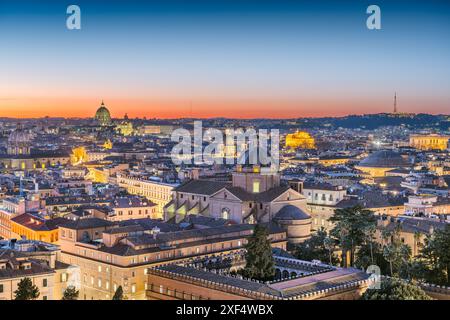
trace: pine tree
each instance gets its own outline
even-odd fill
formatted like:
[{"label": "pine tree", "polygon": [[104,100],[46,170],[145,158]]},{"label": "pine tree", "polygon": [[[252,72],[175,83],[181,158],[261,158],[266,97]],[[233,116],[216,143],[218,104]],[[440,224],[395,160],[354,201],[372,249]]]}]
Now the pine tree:
[{"label": "pine tree", "polygon": [[[334,215],[329,220],[335,224],[333,229],[330,232],[330,234],[340,246],[342,251],[343,265],[347,267],[348,263],[351,267],[354,265],[356,249],[360,246],[371,241],[372,236],[375,231],[376,223],[376,218],[372,211],[366,209],[360,206],[354,206],[356,207],[341,209],[336,209]],[[350,259],[349,264],[347,261],[347,252],[350,252]]]},{"label": "pine tree", "polygon": [[123,300],[123,291],[122,286],[119,286],[116,291],[112,299],[113,300]]},{"label": "pine tree", "polygon": [[251,237],[249,237],[248,242],[245,247],[246,249],[246,265],[243,271],[243,275],[253,279],[265,281],[272,280],[275,275],[274,261],[272,253],[272,249],[266,228],[258,224],[255,226],[254,231]]},{"label": "pine tree", "polygon": [[418,264],[421,270],[417,273],[421,274],[423,279],[428,282],[440,285],[449,286],[450,282],[450,225],[448,225],[442,230],[436,230],[425,239],[425,243],[418,257]]},{"label": "pine tree", "polygon": [[77,299],[79,295],[79,291],[75,288],[77,287],[72,286],[68,286],[65,290],[63,294],[63,296],[62,300],[77,300]]},{"label": "pine tree", "polygon": [[16,291],[14,291],[15,295],[15,300],[34,300],[38,298],[40,294],[39,290],[37,286],[33,284],[31,279],[27,277],[24,278],[19,281],[18,286],[18,287]]}]

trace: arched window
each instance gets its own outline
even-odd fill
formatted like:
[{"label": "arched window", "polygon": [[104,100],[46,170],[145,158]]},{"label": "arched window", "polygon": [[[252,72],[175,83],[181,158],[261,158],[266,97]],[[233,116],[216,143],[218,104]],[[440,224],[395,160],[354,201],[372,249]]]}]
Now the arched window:
[{"label": "arched window", "polygon": [[230,215],[230,209],[228,208],[223,208],[222,211],[221,215],[223,219],[229,219]]}]

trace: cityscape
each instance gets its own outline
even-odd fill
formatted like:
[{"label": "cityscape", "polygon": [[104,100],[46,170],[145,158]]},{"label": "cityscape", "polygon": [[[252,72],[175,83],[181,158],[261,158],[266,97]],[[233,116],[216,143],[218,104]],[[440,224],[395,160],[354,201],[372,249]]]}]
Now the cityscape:
[{"label": "cityscape", "polygon": [[[137,36],[116,34],[122,51],[97,57],[99,47],[91,42],[110,22],[89,34],[90,18],[102,16],[100,2],[82,2],[72,10],[82,12],[78,30],[63,29],[43,35],[35,53],[19,53],[35,40],[20,46],[17,41],[29,38],[34,32],[23,27],[11,41],[11,52],[0,53],[0,64],[11,76],[0,75],[0,300],[255,300],[272,302],[290,300],[450,300],[450,122],[448,86],[450,79],[444,55],[429,63],[427,71],[411,65],[411,72],[433,74],[434,63],[445,63],[432,81],[418,76],[406,81],[407,73],[380,81],[372,91],[369,83],[378,79],[359,80],[358,63],[348,68],[349,80],[339,71],[325,80],[322,69],[309,74],[311,85],[297,93],[288,61],[278,61],[280,74],[262,65],[261,74],[253,69],[264,59],[279,59],[282,55],[276,49],[257,55],[261,39],[247,45],[255,61],[237,51],[221,66],[205,60],[203,69],[189,77],[199,61],[173,65],[176,54],[150,67],[137,53],[148,49]],[[164,21],[180,15],[180,30],[187,26],[179,39],[205,41],[214,30],[225,38],[222,49],[227,52],[229,44],[245,45],[245,37],[255,29],[221,30],[222,19],[233,17],[237,27],[249,27],[240,20],[244,16],[258,24],[268,16],[269,24],[297,5],[290,3],[276,7],[280,16],[271,17],[268,3],[254,16],[255,4],[249,1],[243,9],[234,3],[231,8],[196,2],[194,8],[175,1],[170,8],[158,0],[142,8],[142,16],[152,15],[157,21],[143,25],[155,27],[155,39],[168,49],[176,48],[171,30]],[[59,78],[66,44],[52,45],[53,38],[72,37],[72,32],[78,32],[71,41],[96,52],[73,64],[73,74],[68,78]],[[438,26],[432,40],[421,34],[416,35],[442,53],[448,53],[448,44],[442,44],[450,29],[445,27],[450,9],[434,20]],[[36,26],[42,31],[53,24],[60,7],[49,4],[40,9],[29,4],[30,22],[44,12],[49,19]],[[21,20],[18,8],[12,3],[3,5],[6,13],[0,27]],[[139,17],[135,7],[116,3],[107,10],[107,17],[128,8],[124,19]],[[186,43],[186,58],[203,50],[220,59],[215,47],[199,49],[200,43]],[[250,85],[241,68],[229,79],[228,68],[245,62],[255,82]],[[368,16],[363,5],[361,36],[383,31],[366,29],[365,20]],[[108,49],[117,38],[106,36],[97,40]],[[376,69],[388,69],[390,64],[373,66],[374,78],[383,76]],[[407,64],[422,60],[421,52],[413,52]],[[260,305],[259,314],[272,312],[271,305]],[[284,71],[286,75],[285,88],[277,84]],[[148,93],[151,82],[159,80],[153,93]],[[315,4],[301,3],[315,14]],[[28,68],[28,62],[41,59],[38,65]],[[393,38],[387,22],[385,38]],[[314,65],[327,54],[321,51],[317,61],[311,58]],[[71,11],[61,7],[64,20]],[[213,30],[205,31],[203,23],[210,23]],[[206,317],[211,309],[197,309]],[[357,49],[355,38],[346,44]],[[279,39],[281,49],[289,37]],[[117,54],[124,54],[124,60],[114,60]],[[347,23],[338,24],[336,30],[342,30]],[[441,7],[431,4],[433,13]],[[123,72],[123,82],[115,80]],[[399,7],[387,7],[398,13]],[[259,77],[267,71],[268,79]],[[167,44],[160,39],[168,35]],[[393,60],[403,55],[394,53]],[[54,49],[54,56],[45,56]]]}]

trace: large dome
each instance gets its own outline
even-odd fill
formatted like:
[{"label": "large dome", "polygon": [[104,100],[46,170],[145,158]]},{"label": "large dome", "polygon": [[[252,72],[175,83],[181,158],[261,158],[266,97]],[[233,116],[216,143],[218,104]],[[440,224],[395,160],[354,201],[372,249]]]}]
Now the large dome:
[{"label": "large dome", "polygon": [[285,206],[281,208],[275,216],[274,219],[277,220],[302,220],[311,219],[310,215],[305,212],[299,208],[293,205],[285,205]]},{"label": "large dome", "polygon": [[15,131],[10,134],[8,138],[7,149],[7,154],[12,155],[26,155],[30,154],[31,150],[31,145],[32,135],[27,131],[23,129],[19,126]]},{"label": "large dome", "polygon": [[15,144],[30,143],[31,139],[31,134],[21,129],[17,129],[10,134],[8,138],[8,143],[11,144]]},{"label": "large dome", "polygon": [[99,122],[99,124],[103,126],[108,125],[111,123],[111,118],[109,110],[108,110],[104,104],[103,100],[101,104],[101,105],[97,110],[95,115],[95,119]]},{"label": "large dome", "polygon": [[398,153],[391,150],[382,150],[373,153],[359,163],[359,167],[383,168],[387,168],[406,167],[410,164]]}]

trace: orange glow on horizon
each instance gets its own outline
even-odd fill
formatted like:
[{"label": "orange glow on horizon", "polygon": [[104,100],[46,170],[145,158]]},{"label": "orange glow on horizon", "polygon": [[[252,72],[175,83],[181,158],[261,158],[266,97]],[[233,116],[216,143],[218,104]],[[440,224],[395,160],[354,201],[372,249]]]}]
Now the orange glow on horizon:
[{"label": "orange glow on horizon", "polygon": [[[276,119],[308,117],[344,116],[350,114],[361,114],[391,112],[392,108],[391,101],[381,100],[372,100],[368,102],[361,99],[350,101],[339,100],[335,101],[320,100],[268,100],[246,99],[224,100],[200,99],[191,101],[187,100],[149,99],[121,99],[104,97],[105,104],[110,111],[113,118],[122,118],[126,112],[130,118],[154,118],[165,119],[188,118],[212,118],[216,117],[233,118],[272,118]],[[93,117],[103,98],[57,98],[34,98],[12,99],[0,99],[0,117],[21,118],[59,117],[72,118],[86,118]],[[420,112],[437,113],[441,106],[423,108],[423,103],[416,100],[408,104],[408,110],[400,107],[400,112]]]}]

